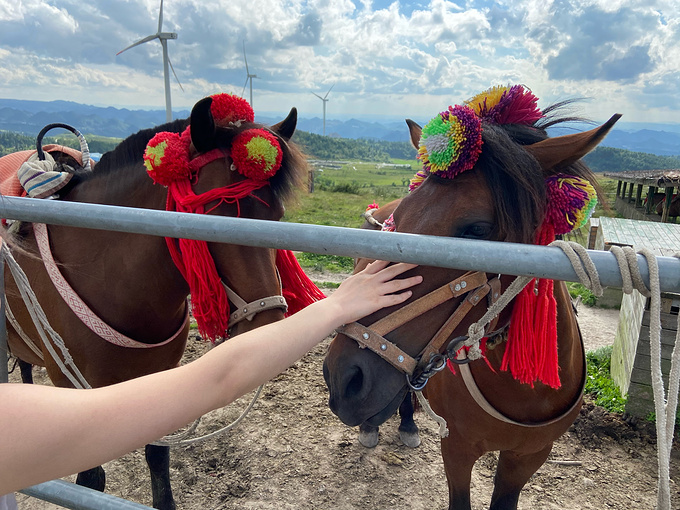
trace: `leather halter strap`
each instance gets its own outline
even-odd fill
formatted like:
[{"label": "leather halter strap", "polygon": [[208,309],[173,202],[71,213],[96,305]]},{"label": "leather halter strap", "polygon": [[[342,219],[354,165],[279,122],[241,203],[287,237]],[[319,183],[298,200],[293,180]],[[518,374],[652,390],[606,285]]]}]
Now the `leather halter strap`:
[{"label": "leather halter strap", "polygon": [[[412,375],[419,364],[427,363],[431,353],[437,353],[451,334],[473,307],[492,290],[499,294],[500,282],[492,284],[487,280],[486,273],[480,272],[469,272],[399,309],[368,327],[356,322],[342,326],[336,330],[357,342],[361,348],[368,348],[400,371]],[[409,355],[393,343],[383,337],[385,335],[424,313],[449,300],[468,293],[468,296],[461,302],[453,313],[416,358]]]},{"label": "leather halter strap", "polygon": [[252,321],[256,314],[267,310],[281,308],[285,313],[288,309],[288,305],[283,295],[270,296],[258,299],[248,303],[244,300],[233,290],[229,286],[222,282],[228,297],[232,304],[237,307],[237,310],[231,312],[228,324],[229,329],[237,323],[245,320]]},{"label": "leather halter strap", "polygon": [[[527,428],[533,428],[544,427],[559,422],[574,411],[580,404],[585,388],[587,371],[585,349],[581,333],[579,328],[579,339],[582,347],[583,363],[582,377],[578,396],[567,410],[558,416],[541,422],[531,423],[524,423],[516,421],[506,416],[494,408],[492,404],[486,399],[477,385],[472,374],[469,364],[462,364],[458,366],[461,372],[462,378],[468,391],[479,407],[492,417],[504,423]],[[462,358],[464,355],[461,351],[458,358]]]},{"label": "leather halter strap", "polygon": [[180,336],[189,321],[189,305],[185,305],[185,317],[178,330],[169,338],[161,342],[153,344],[143,343],[130,338],[116,330],[100,318],[85,304],[77,293],[68,283],[62,274],[53,258],[49,245],[49,238],[47,226],[41,223],[34,223],[33,227],[35,236],[42,259],[47,272],[52,282],[62,298],[78,318],[93,332],[101,338],[117,346],[131,348],[140,348],[144,349],[158,347],[168,344]]}]

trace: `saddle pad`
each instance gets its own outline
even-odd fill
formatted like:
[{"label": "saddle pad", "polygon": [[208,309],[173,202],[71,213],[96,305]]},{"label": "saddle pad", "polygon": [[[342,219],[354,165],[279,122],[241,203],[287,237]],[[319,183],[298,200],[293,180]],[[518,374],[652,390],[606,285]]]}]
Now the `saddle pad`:
[{"label": "saddle pad", "polygon": [[[29,157],[37,152],[36,150],[25,150],[9,154],[0,158],[0,195],[23,197],[27,195],[18,178],[17,172],[23,163],[27,161]],[[82,152],[72,148],[54,144],[50,144],[43,147],[43,150],[50,153],[60,151],[72,157],[82,165]],[[94,161],[90,160],[91,167],[94,168]]]}]

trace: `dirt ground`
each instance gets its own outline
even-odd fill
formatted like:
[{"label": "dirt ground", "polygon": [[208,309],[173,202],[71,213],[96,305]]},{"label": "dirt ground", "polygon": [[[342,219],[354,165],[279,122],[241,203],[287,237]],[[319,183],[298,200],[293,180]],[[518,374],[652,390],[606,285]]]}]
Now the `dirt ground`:
[{"label": "dirt ground", "polygon": [[[174,449],[171,455],[172,482],[179,509],[193,510],[264,509],[443,509],[448,505],[447,487],[439,447],[436,424],[423,414],[415,416],[421,431],[422,444],[414,450],[404,446],[399,439],[397,418],[390,419],[380,430],[380,443],[375,449],[366,449],[357,442],[357,431],[342,424],[327,407],[327,390],[322,377],[321,366],[328,343],[327,339],[284,374],[267,384],[247,419],[228,435],[195,446]],[[521,496],[519,508],[523,510],[653,509],[656,503],[657,469],[656,450],[653,429],[645,424],[630,423],[587,402],[576,422],[556,444],[548,462],[531,478]],[[109,493],[147,505],[151,504],[149,476],[141,450],[106,465]],[[588,350],[612,344],[618,318],[618,310],[591,309],[580,305],[579,319]],[[488,454],[476,464],[472,482],[473,510],[488,508],[497,455]],[[210,432],[234,419],[247,404],[246,398],[224,410],[216,411],[203,418],[199,431]],[[677,443],[673,451],[671,470],[672,508],[680,508],[680,456]],[[50,510],[58,507],[18,494],[19,508],[26,510]],[[189,345],[187,360],[203,352],[206,344],[195,338]]]}]

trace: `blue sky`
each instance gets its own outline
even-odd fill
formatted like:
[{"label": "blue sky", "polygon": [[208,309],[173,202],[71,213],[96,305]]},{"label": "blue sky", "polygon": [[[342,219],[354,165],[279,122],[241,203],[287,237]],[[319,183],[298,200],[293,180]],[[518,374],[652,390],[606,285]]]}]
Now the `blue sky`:
[{"label": "blue sky", "polygon": [[[283,112],[296,105],[303,117],[321,116],[322,104],[311,92],[324,96],[332,85],[326,117],[386,115],[424,119],[495,84],[523,83],[535,92],[543,106],[566,98],[587,97],[578,112],[599,122],[619,111],[625,121],[678,123],[680,106],[680,0],[656,1],[590,0],[424,1],[294,0],[164,0],[164,31],[178,32],[178,39],[169,41],[169,54],[184,91],[172,80],[173,109],[190,108],[198,99],[216,92],[242,93],[246,77],[243,55],[244,40],[251,72],[255,73],[253,101],[256,112]],[[152,41],[115,56],[132,42],[156,32],[160,0],[0,0],[0,98],[41,100],[67,100],[102,106],[164,108],[164,91],[160,42]]]}]

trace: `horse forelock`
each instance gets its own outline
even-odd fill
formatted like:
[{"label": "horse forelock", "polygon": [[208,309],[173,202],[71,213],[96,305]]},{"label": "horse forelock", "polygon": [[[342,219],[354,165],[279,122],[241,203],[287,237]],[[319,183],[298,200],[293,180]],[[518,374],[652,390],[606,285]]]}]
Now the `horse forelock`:
[{"label": "horse forelock", "polygon": [[[483,149],[476,167],[483,175],[494,197],[499,233],[504,240],[533,244],[536,232],[542,223],[545,215],[546,201],[546,188],[545,179],[556,172],[545,172],[534,158],[521,147],[547,139],[548,135],[544,127],[576,120],[572,117],[557,119],[553,117],[537,126],[484,124],[482,133],[483,139]],[[594,174],[581,160],[560,171],[560,172],[581,177],[591,182],[600,194]],[[559,105],[551,110],[559,109]]]}]

